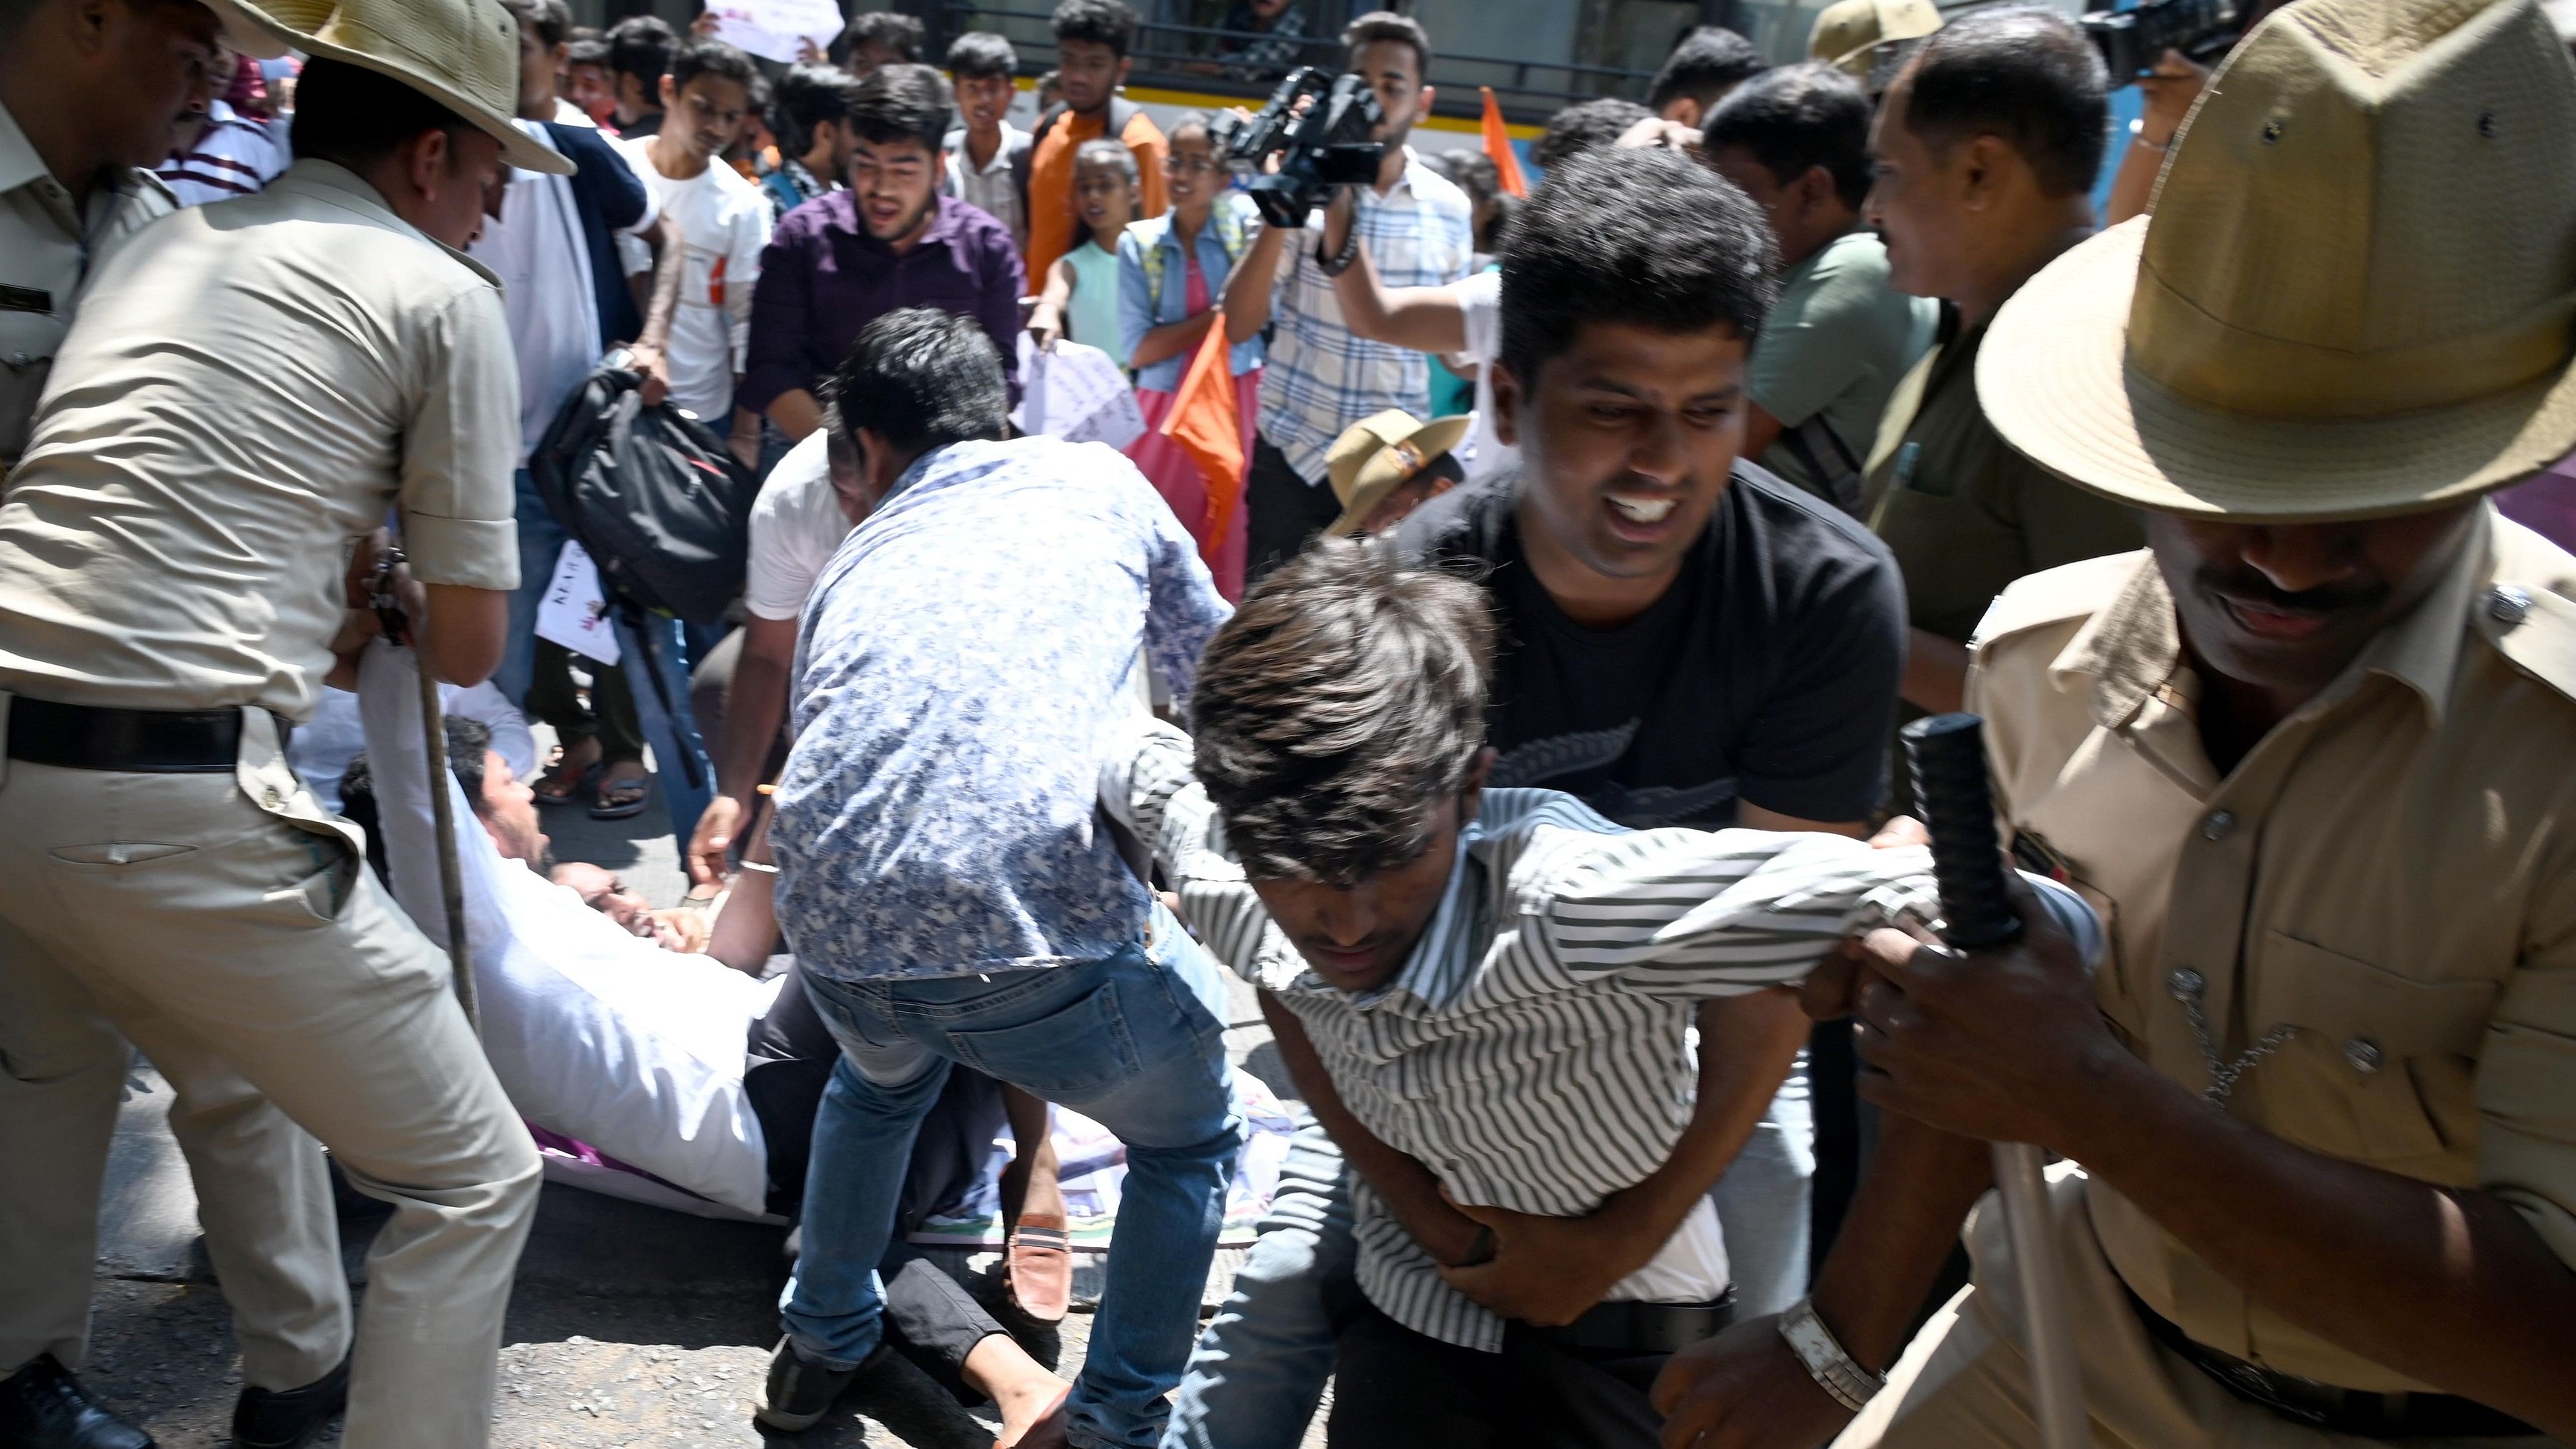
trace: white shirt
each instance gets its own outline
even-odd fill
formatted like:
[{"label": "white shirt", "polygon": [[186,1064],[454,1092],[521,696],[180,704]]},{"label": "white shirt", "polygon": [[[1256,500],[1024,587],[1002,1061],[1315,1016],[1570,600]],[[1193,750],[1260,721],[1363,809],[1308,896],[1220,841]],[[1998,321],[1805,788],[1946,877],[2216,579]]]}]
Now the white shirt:
[{"label": "white shirt", "polygon": [[[519,363],[521,460],[531,456],[566,398],[592,373],[602,353],[591,261],[569,177],[513,169],[506,186],[501,218],[489,220],[469,252],[501,278],[512,344]],[[648,231],[658,218],[653,189],[648,182],[646,210],[627,234]],[[512,124],[547,148],[556,149],[542,123],[515,119]]]},{"label": "white shirt", "polygon": [[1467,451],[1459,460],[1469,481],[1518,467],[1519,448],[1501,442],[1495,432],[1493,366],[1499,354],[1501,335],[1501,271],[1489,269],[1474,274],[1453,285],[1450,290],[1462,309],[1466,344],[1460,356],[1479,367],[1474,387],[1474,423]]},{"label": "white shirt", "polygon": [[[744,1090],[750,1023],[767,1012],[784,978],[762,982],[707,957],[669,952],[637,936],[516,861],[502,857],[450,776],[456,827],[484,1053],[521,1116],[699,1195],[754,1215],[766,1211],[768,1171],[764,1130]],[[443,945],[445,930],[411,655],[378,645],[362,660],[359,699],[396,898],[425,932]]]},{"label": "white shirt", "polygon": [[[757,187],[721,160],[712,161],[699,175],[681,181],[664,176],[649,158],[650,137],[617,140],[662,213],[677,221],[687,253],[667,356],[673,400],[720,432],[730,426],[736,377],[746,361],[752,295],[772,226],[771,206]],[[638,239],[621,238],[619,248],[630,273],[651,269],[650,250]]]},{"label": "white shirt", "polygon": [[816,580],[852,527],[829,480],[827,434],[820,428],[784,454],[755,499],[749,521],[749,547],[745,602],[752,616],[773,621],[797,620]]},{"label": "white shirt", "polygon": [[293,163],[286,126],[240,114],[219,97],[211,101],[203,127],[195,138],[161,162],[155,172],[185,207],[256,193]]}]

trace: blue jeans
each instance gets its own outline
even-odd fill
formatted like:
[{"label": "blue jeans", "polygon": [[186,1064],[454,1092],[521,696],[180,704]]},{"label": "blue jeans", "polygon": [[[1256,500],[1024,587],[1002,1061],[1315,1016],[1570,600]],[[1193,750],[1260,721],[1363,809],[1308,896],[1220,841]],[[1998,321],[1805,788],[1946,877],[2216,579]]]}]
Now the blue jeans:
[{"label": "blue jeans", "polygon": [[1243,1131],[1222,1042],[1226,996],[1216,963],[1158,906],[1150,944],[1071,966],[1000,974],[846,982],[808,975],[812,1003],[843,1048],[816,1120],[804,1208],[802,1254],[781,1301],[786,1334],[803,1356],[838,1368],[861,1363],[881,1340],[883,1300],[876,1269],[893,1232],[897,1196],[915,1132],[955,1062],[1074,1108],[1106,1125],[1126,1145],[1128,1169],[1088,1356],[1069,1400],[1069,1439],[1085,1449],[1143,1449],[1157,1442],[1189,1349]]},{"label": "blue jeans", "polygon": [[[1283,1167],[1277,1196],[1230,1294],[1201,1336],[1177,1392],[1162,1449],[1298,1449],[1334,1363],[1336,1340],[1325,1306],[1324,1284],[1355,1272],[1356,1246],[1340,1150],[1301,1108],[1301,1126]],[[1710,1194],[1722,1222],[1740,1317],[1780,1312],[1806,1291],[1810,1227],[1808,1181],[1813,1169],[1812,1126],[1803,1054],[1751,1137]]]},{"label": "blue jeans", "polygon": [[[681,621],[645,613],[638,629],[613,616],[620,656],[635,702],[643,737],[654,753],[660,787],[683,858],[696,824],[714,794],[713,767],[694,720],[688,696],[690,664]],[[534,487],[530,472],[523,467],[516,473],[516,507],[521,583],[510,597],[508,646],[492,681],[514,703],[523,708],[534,670],[535,624],[542,599],[569,534],[555,520]]]}]

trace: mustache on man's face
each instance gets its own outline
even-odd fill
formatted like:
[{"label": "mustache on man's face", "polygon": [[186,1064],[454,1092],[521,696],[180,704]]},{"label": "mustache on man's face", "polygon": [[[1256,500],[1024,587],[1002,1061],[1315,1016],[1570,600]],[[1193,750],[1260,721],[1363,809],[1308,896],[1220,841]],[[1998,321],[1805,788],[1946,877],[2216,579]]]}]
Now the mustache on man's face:
[{"label": "mustache on man's face", "polygon": [[2373,611],[2383,605],[2392,592],[2386,581],[2355,582],[2293,592],[2280,589],[2257,569],[2211,565],[2195,571],[2196,586],[2227,601],[2271,613],[2294,616],[2333,617]]}]

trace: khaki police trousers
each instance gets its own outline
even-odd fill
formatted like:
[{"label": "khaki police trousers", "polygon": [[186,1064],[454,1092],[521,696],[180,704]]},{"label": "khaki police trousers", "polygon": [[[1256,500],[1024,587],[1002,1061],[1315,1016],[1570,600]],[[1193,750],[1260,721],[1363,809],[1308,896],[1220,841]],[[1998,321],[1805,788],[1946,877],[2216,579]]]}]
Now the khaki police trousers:
[{"label": "khaki police trousers", "polygon": [[539,1161],[453,997],[446,957],[410,923],[286,767],[271,718],[250,710],[237,773],[129,775],[0,761],[0,1172],[0,1374],[45,1351],[77,1366],[84,1354],[103,1171],[132,1040],[171,1081],[177,1096],[171,1123],[191,1166],[209,1251],[234,1315],[246,1383],[288,1389],[323,1377],[351,1346],[349,1301],[320,1139],[358,1189],[395,1208],[371,1249],[344,1443],[352,1449],[470,1449],[488,1443],[499,1339],[515,1263],[535,1210]]},{"label": "khaki police trousers", "polygon": [[[2053,1216],[2088,1411],[2097,1449],[2363,1449],[2372,1442],[2307,1426],[2245,1401],[2149,1337],[2093,1233],[2080,1174],[2064,1173],[2051,1183]],[[1972,1282],[1936,1314],[1889,1374],[1886,1385],[1831,1449],[2040,1449],[2026,1359],[2020,1349],[2018,1287],[1996,1194],[1988,1193],[1965,1230],[1975,1267]],[[2524,1436],[2509,1438],[2408,1439],[2413,1449],[2437,1445],[2502,1449],[2564,1449],[2550,1438]]]}]

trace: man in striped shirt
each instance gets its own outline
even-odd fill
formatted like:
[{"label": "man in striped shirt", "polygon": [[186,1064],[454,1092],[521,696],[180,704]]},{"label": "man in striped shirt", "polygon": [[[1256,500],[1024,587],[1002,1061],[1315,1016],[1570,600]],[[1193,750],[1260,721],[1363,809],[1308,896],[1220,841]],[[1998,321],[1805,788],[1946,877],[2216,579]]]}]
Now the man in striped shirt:
[{"label": "man in striped shirt", "polygon": [[[1724,1049],[1728,1002],[1797,983],[1846,935],[1929,899],[1926,855],[1814,832],[1623,830],[1558,791],[1483,789],[1493,755],[1482,743],[1493,625],[1481,592],[1455,575],[1407,567],[1374,546],[1325,543],[1280,568],[1217,636],[1203,661],[1192,705],[1195,741],[1167,725],[1135,721],[1105,751],[1103,804],[1153,850],[1199,938],[1259,988],[1292,1078],[1356,1167],[1357,1289],[1328,1286],[1337,1341],[1335,1445],[1654,1444],[1658,1423],[1644,1390],[1670,1351],[1715,1334],[1731,1319],[1724,1237],[1685,1147],[1699,1074],[1694,1019],[1710,1051]],[[1626,1243],[1625,1273],[1594,1301],[1560,1301],[1511,1318],[1494,1311],[1485,1264],[1576,1231]],[[1740,1082],[1739,1137],[1786,1069],[1780,1056]],[[2092,929],[2079,901],[2060,891],[2052,903],[2074,930]]]}]

